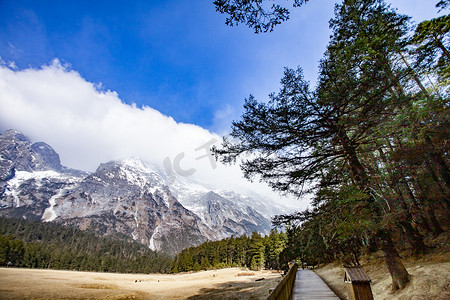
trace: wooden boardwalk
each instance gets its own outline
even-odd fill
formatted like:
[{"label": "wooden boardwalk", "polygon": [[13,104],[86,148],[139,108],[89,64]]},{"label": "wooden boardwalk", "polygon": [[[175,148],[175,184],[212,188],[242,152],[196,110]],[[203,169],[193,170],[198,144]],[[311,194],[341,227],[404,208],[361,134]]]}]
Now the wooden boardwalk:
[{"label": "wooden boardwalk", "polygon": [[337,300],[340,299],[325,283],[317,274],[310,270],[301,270],[300,268],[297,272],[295,283],[294,283],[292,300],[309,300],[322,299],[324,300],[333,299]]}]

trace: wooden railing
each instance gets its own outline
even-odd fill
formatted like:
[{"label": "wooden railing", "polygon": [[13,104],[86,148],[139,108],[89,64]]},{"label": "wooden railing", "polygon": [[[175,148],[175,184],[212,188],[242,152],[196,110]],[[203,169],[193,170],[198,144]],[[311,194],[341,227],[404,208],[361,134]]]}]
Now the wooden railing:
[{"label": "wooden railing", "polygon": [[291,298],[293,287],[295,280],[298,266],[296,262],[290,269],[288,273],[287,274],[268,297],[267,300],[290,300]]}]

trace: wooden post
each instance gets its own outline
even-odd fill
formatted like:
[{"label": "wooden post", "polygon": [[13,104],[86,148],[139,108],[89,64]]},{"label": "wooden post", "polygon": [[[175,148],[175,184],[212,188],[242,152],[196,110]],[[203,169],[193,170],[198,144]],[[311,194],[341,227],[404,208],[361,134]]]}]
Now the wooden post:
[{"label": "wooden post", "polygon": [[352,267],[347,266],[345,269],[344,281],[347,285],[348,294],[351,300],[374,300],[370,284],[371,280],[368,276],[363,270],[360,266],[350,266]]}]

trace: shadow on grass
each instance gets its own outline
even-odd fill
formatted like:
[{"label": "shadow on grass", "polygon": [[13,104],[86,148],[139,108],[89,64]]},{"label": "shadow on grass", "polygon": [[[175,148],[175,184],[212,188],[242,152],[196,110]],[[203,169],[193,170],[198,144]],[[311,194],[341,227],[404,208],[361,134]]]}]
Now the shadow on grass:
[{"label": "shadow on grass", "polygon": [[258,281],[255,280],[259,278],[252,278],[252,280],[248,282],[244,282],[234,281],[218,284],[214,284],[210,287],[201,289],[198,295],[194,295],[186,299],[193,300],[220,299],[232,300],[236,299],[237,300],[246,299],[251,300],[262,299],[266,299],[269,294],[269,289],[275,287],[279,281],[278,278],[270,278]]}]

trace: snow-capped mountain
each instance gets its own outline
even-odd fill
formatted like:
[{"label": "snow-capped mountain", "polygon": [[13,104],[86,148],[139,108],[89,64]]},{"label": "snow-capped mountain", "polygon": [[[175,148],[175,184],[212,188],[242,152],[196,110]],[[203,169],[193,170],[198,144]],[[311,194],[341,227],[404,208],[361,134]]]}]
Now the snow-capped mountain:
[{"label": "snow-capped mountain", "polygon": [[279,213],[283,210],[261,199],[247,197],[231,191],[219,191],[186,177],[169,180],[163,171],[158,167],[135,158],[101,164],[94,173],[89,174],[84,172],[67,168],[61,165],[59,155],[48,145],[42,142],[32,143],[21,132],[10,130],[0,135],[0,215],[6,216],[39,219],[45,222],[57,222],[95,231],[104,235],[122,233],[156,250],[174,253],[190,246],[197,245],[207,240],[216,240],[234,235],[251,234],[254,230],[266,234],[270,229],[270,212]]}]

